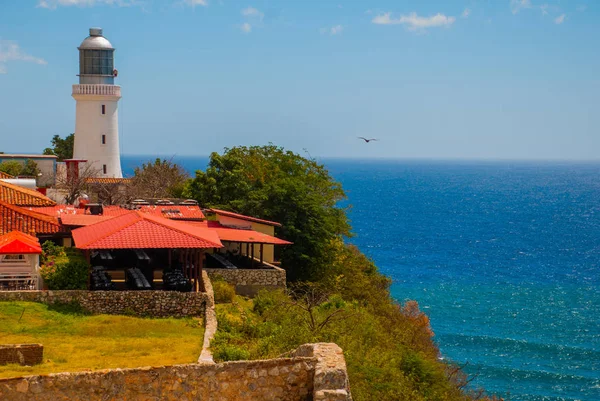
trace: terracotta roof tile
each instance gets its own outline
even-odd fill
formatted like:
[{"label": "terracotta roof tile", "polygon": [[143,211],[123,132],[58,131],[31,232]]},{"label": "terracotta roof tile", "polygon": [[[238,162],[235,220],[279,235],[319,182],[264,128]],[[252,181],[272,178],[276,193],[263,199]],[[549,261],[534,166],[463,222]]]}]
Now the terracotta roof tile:
[{"label": "terracotta roof tile", "polygon": [[219,222],[213,221],[196,222],[190,221],[185,223],[210,229],[215,231],[219,237],[221,241],[235,242],[264,244],[283,245],[289,245],[293,243],[254,230],[244,229],[237,229],[223,226]]},{"label": "terracotta roof tile", "polygon": [[49,198],[37,191],[2,181],[0,181],[0,201],[10,204],[20,206],[52,206],[57,204]]},{"label": "terracotta roof tile", "polygon": [[39,240],[35,237],[18,231],[12,231],[4,235],[0,236],[0,254],[42,254],[42,249]]},{"label": "terracotta roof tile", "polygon": [[[145,205],[140,207],[139,211],[151,215],[177,220],[200,220],[205,218],[199,206],[175,205]],[[32,210],[52,216],[62,216],[67,214],[74,215],[84,215],[85,210],[69,205],[57,205],[55,206],[30,208]],[[109,216],[114,217],[130,213],[132,211],[119,206],[113,205],[103,206],[103,216]]]},{"label": "terracotta roof tile", "polygon": [[0,235],[16,230],[22,231],[31,234],[50,234],[63,231],[59,223],[57,218],[29,210],[25,208],[13,205],[0,201]]},{"label": "terracotta roof tile", "polygon": [[100,177],[90,177],[85,180],[86,183],[91,184],[127,184],[131,182],[131,178],[120,178]]},{"label": "terracotta roof tile", "polygon": [[185,223],[154,216],[137,211],[132,211],[127,214],[120,216],[95,224],[73,230],[72,234],[76,247],[80,249],[125,249],[174,248],[219,248],[223,247],[215,231],[200,227],[195,227]]}]

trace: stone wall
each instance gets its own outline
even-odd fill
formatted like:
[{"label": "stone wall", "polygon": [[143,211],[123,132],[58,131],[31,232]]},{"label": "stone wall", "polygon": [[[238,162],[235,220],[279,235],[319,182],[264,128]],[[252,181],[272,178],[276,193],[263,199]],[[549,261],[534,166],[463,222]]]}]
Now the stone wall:
[{"label": "stone wall", "polygon": [[25,366],[30,366],[42,363],[43,359],[43,345],[39,344],[16,344],[14,345],[0,345],[0,365],[15,364],[19,364]]},{"label": "stone wall", "polygon": [[342,349],[334,343],[318,343],[316,344],[306,344],[301,346],[296,350],[291,353],[291,356],[300,357],[314,357],[317,361],[314,374],[313,383],[313,401],[352,401],[350,390],[346,364]]},{"label": "stone wall", "polygon": [[215,276],[221,276],[227,282],[234,286],[237,294],[247,296],[254,296],[262,289],[282,289],[286,288],[286,273],[283,269],[269,264],[270,268],[262,269],[204,269],[213,280]]},{"label": "stone wall", "polygon": [[214,293],[211,281],[207,273],[203,269],[202,274],[202,278],[207,296],[207,300],[205,310],[205,327],[202,351],[198,359],[198,363],[203,363],[214,364],[212,353],[210,349],[210,344],[216,333],[218,325],[215,307]]},{"label": "stone wall", "polygon": [[22,301],[37,302],[49,304],[77,302],[87,311],[94,314],[126,314],[139,316],[168,317],[203,316],[208,298],[207,293],[184,293],[173,291],[96,291],[75,290],[71,291],[0,291],[0,301]]},{"label": "stone wall", "polygon": [[122,369],[92,372],[66,373],[5,379],[0,379],[0,399],[13,401],[102,400],[221,401],[277,400],[284,401],[307,401],[312,400],[351,401],[345,370],[345,363],[340,349],[334,344],[309,344],[299,348],[296,353],[309,355],[267,360],[230,362],[218,364],[195,364],[134,369]]}]

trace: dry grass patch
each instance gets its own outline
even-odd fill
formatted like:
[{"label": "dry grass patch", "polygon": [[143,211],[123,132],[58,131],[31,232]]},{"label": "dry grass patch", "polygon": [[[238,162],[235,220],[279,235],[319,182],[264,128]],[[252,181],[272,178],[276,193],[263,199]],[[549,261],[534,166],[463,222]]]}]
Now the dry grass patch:
[{"label": "dry grass patch", "polygon": [[110,368],[127,368],[179,364],[196,362],[201,350],[204,328],[201,320],[194,318],[179,319],[173,318],[160,319],[123,316],[103,315],[90,316],[83,313],[75,306],[51,306],[37,303],[19,302],[0,302],[0,344],[41,343],[44,347],[44,362],[40,365],[29,367],[14,365],[0,366],[0,377],[9,377],[60,372],[94,370]]}]

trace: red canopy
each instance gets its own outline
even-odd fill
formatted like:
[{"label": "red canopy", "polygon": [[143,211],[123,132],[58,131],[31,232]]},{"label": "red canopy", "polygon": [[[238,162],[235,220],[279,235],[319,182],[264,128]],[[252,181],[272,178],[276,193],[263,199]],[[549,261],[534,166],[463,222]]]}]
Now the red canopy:
[{"label": "red canopy", "polygon": [[185,223],[151,215],[137,210],[129,213],[90,225],[73,230],[72,235],[76,247],[80,249],[140,249],[159,248],[163,249],[170,248],[220,248],[224,247],[215,231],[200,227],[195,227]]},{"label": "red canopy", "polygon": [[212,221],[196,222],[190,221],[186,224],[194,225],[200,227],[205,227],[216,232],[218,235],[221,241],[263,244],[284,245],[289,245],[293,243],[264,233],[249,229],[239,229],[227,227],[222,225],[216,221]]},{"label": "red canopy", "polygon": [[34,237],[19,231],[12,231],[0,237],[0,254],[42,254],[42,249],[38,239]]}]

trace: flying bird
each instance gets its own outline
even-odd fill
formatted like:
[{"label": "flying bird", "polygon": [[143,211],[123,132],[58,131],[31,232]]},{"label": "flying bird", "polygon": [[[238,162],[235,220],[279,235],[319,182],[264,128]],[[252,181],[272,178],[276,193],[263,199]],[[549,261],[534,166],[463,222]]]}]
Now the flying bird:
[{"label": "flying bird", "polygon": [[379,139],[373,138],[369,138],[359,137],[357,138],[362,139],[367,143],[369,143],[371,141],[376,141]]}]

